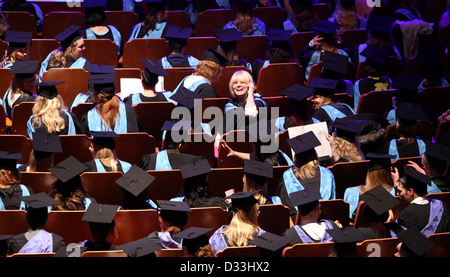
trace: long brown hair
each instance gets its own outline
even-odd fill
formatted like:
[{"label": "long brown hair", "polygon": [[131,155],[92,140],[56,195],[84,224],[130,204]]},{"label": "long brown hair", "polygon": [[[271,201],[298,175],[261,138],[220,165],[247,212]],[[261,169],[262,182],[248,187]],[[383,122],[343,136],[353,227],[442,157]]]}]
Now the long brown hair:
[{"label": "long brown hair", "polygon": [[118,98],[113,95],[108,95],[100,93],[98,93],[99,99],[98,104],[97,102],[96,107],[97,111],[103,120],[102,124],[106,124],[111,130],[114,130],[115,125],[120,114],[119,109],[120,103],[118,99]]}]

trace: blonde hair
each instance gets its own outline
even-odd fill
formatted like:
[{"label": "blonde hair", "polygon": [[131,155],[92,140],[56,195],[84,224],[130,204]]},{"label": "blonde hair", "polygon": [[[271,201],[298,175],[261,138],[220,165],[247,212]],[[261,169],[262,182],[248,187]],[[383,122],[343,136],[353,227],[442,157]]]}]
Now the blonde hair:
[{"label": "blonde hair", "polygon": [[312,179],[316,177],[317,175],[317,169],[319,165],[319,161],[317,160],[312,160],[305,164],[300,167],[296,167],[294,170],[294,175],[295,173],[296,178],[301,179]]},{"label": "blonde hair", "polygon": [[14,77],[11,83],[10,88],[11,92],[14,94],[20,94],[20,96],[23,96],[29,94],[22,90],[22,88],[26,85],[24,84],[33,78],[34,81],[37,81],[37,76],[35,73],[32,77],[26,78],[22,78]]},{"label": "blonde hair", "polygon": [[198,63],[194,74],[197,75],[201,76],[205,78],[211,83],[215,81],[219,74],[221,70],[221,65],[218,64],[214,62],[206,60],[203,60]]},{"label": "blonde hair", "polygon": [[384,187],[390,192],[393,187],[393,181],[390,170],[386,169],[380,169],[378,170],[368,171],[366,175],[366,179],[364,185],[360,187],[360,194],[364,194],[363,193],[370,190],[379,185],[383,186]]},{"label": "blonde hair", "polygon": [[79,41],[79,39],[74,41],[64,50],[64,52],[62,47],[60,47],[54,51],[51,55],[49,63],[49,67],[52,68],[64,68],[66,65],[67,60],[76,60],[80,57],[75,56],[72,50],[76,45],[77,41]]},{"label": "blonde hair", "polygon": [[238,70],[240,71],[236,71],[232,76],[229,83],[229,88],[232,99],[236,97],[233,91],[233,84],[238,81],[240,81],[248,83],[253,82],[253,79],[250,73],[244,70]]},{"label": "blonde hair", "polygon": [[336,152],[341,158],[346,159],[350,159],[353,161],[359,161],[363,160],[363,155],[360,149],[359,142],[357,138],[356,137],[355,142],[352,143],[344,139],[333,134],[334,140],[334,147]]},{"label": "blonde hair", "polygon": [[19,48],[8,46],[2,59],[0,66],[3,67],[8,64],[13,63],[16,61],[16,54],[19,50],[24,48],[28,50],[28,47]]},{"label": "blonde hair", "polygon": [[259,235],[258,217],[258,213],[259,205],[256,203],[250,207],[243,208],[238,210],[234,215],[229,225],[224,229],[222,233],[227,239],[229,246],[247,246],[252,239]]},{"label": "blonde hair", "polygon": [[117,165],[116,158],[114,153],[111,149],[107,148],[99,148],[101,149],[96,149],[96,151],[95,158],[101,160],[101,161],[105,160],[109,161],[110,165],[112,171],[117,171]]},{"label": "blonde hair", "polygon": [[339,29],[339,33],[345,30],[355,29],[359,29],[359,20],[360,20],[356,12],[356,9],[344,9],[338,1],[335,11],[332,16],[332,18],[334,18],[336,22],[342,25]]},{"label": "blonde hair", "polygon": [[62,97],[59,95],[52,99],[48,99],[41,96],[38,96],[34,105],[32,111],[34,118],[32,123],[32,127],[36,129],[40,128],[44,124],[47,128],[49,133],[57,133],[62,131],[65,127],[65,120],[61,117],[60,112],[66,109]]}]

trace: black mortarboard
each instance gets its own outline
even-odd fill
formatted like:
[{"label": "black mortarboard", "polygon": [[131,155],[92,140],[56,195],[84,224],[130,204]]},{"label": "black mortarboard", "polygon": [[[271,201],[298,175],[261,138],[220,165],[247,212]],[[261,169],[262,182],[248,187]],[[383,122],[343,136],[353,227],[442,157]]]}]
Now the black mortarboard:
[{"label": "black mortarboard", "polygon": [[58,41],[59,41],[63,49],[65,49],[70,46],[70,44],[82,37],[78,31],[81,27],[82,26],[75,25],[71,25],[63,31],[53,38]]},{"label": "black mortarboard", "polygon": [[320,141],[312,131],[310,131],[306,133],[287,140],[288,143],[296,155],[297,154],[302,153],[306,151],[311,150],[320,145],[321,145]]},{"label": "black mortarboard", "polygon": [[101,8],[106,6],[107,0],[84,0],[82,4],[82,7],[85,8],[95,8],[99,7]]},{"label": "black mortarboard", "polygon": [[257,203],[256,199],[253,195],[257,193],[262,191],[260,190],[256,190],[258,191],[241,192],[237,192],[233,194],[226,197],[225,199],[229,199],[232,200],[232,204],[233,208],[240,209],[251,206]]},{"label": "black mortarboard", "polygon": [[244,38],[241,32],[240,32],[235,28],[229,28],[225,29],[219,29],[214,31],[215,34],[220,41],[221,42],[225,43],[238,41],[239,40],[243,40]]},{"label": "black mortarboard", "polygon": [[245,159],[244,162],[243,171],[248,174],[251,174],[268,178],[273,178],[273,165],[266,163],[254,160]]},{"label": "black mortarboard", "polygon": [[28,32],[16,31],[7,30],[5,36],[5,41],[8,42],[9,46],[17,48],[23,48],[27,47],[28,43],[32,43],[32,32]]},{"label": "black mortarboard", "polygon": [[89,84],[93,85],[95,91],[99,93],[103,93],[111,95],[115,95],[115,89],[114,85],[116,78],[116,74],[114,73],[110,73],[108,74],[91,74],[89,80]]},{"label": "black mortarboard", "polygon": [[58,95],[58,92],[56,86],[57,85],[64,83],[64,81],[45,81],[38,83],[32,85],[38,86],[37,87],[37,93],[38,95],[50,100],[54,98]]},{"label": "black mortarboard", "polygon": [[171,211],[187,212],[191,212],[191,210],[187,203],[185,202],[174,201],[166,200],[158,200],[156,201],[158,205],[160,210]]},{"label": "black mortarboard", "polygon": [[266,39],[267,39],[271,41],[289,41],[291,35],[293,31],[294,30],[287,30],[275,28],[270,28],[266,34]]},{"label": "black mortarboard", "polygon": [[394,22],[394,18],[375,14],[371,14],[368,19],[366,26],[366,29],[372,34],[385,36],[387,34],[388,36],[391,32],[392,26]]},{"label": "black mortarboard", "polygon": [[312,96],[314,89],[313,89],[299,84],[295,84],[281,92],[281,94],[288,97],[298,101],[301,101],[308,98]]},{"label": "black mortarboard", "polygon": [[365,240],[365,238],[363,234],[359,232],[356,228],[352,226],[348,226],[348,227],[339,228],[327,229],[326,230],[333,238],[334,241],[339,244],[355,243],[360,242]]},{"label": "black mortarboard", "polygon": [[371,209],[378,215],[381,215],[387,212],[391,209],[397,206],[400,202],[383,187],[384,186],[379,185],[368,191],[362,194],[360,197],[366,204]]},{"label": "black mortarboard", "polygon": [[426,149],[425,153],[424,153],[427,158],[430,157],[440,160],[448,162],[450,162],[450,147],[445,145],[426,141]]},{"label": "black mortarboard", "polygon": [[397,237],[402,243],[401,247],[414,256],[419,256],[417,257],[423,256],[430,250],[437,246],[436,244],[415,228],[410,228],[400,232]]},{"label": "black mortarboard", "polygon": [[63,153],[60,138],[58,134],[42,133],[37,132],[33,132],[32,135],[33,147],[34,151],[52,153]]},{"label": "black mortarboard", "polygon": [[292,193],[289,194],[290,200],[291,198],[291,203],[295,206],[300,206],[315,202],[320,200],[321,199],[321,195],[320,190],[318,187],[310,187],[302,190],[296,191]]},{"label": "black mortarboard", "polygon": [[113,65],[109,65],[97,64],[89,63],[88,67],[88,71],[92,74],[110,74],[114,73],[114,67]]},{"label": "black mortarboard", "polygon": [[387,154],[370,152],[366,154],[366,158],[370,160],[369,165],[369,171],[373,171],[383,169],[388,169],[391,167],[392,163],[392,159],[395,159],[396,156]]},{"label": "black mortarboard", "polygon": [[17,77],[22,78],[27,78],[31,77],[36,73],[36,69],[37,69],[40,62],[41,61],[33,60],[16,60],[10,69],[8,73],[11,74],[15,74]]},{"label": "black mortarboard", "polygon": [[422,78],[418,76],[411,74],[403,72],[399,72],[395,77],[393,80],[392,85],[395,88],[399,90],[404,90],[413,92],[417,92],[418,87],[422,81]]},{"label": "black mortarboard", "polygon": [[92,142],[103,147],[110,149],[114,149],[115,147],[115,138],[119,137],[121,136],[113,131],[89,131],[90,135],[93,137]]},{"label": "black mortarboard", "polygon": [[422,107],[421,105],[409,103],[398,103],[396,106],[396,112],[397,118],[407,120],[414,120],[412,121],[419,120],[427,120],[427,117],[425,111]]},{"label": "black mortarboard", "polygon": [[227,58],[222,55],[216,51],[211,48],[210,49],[203,51],[201,56],[201,60],[210,61],[214,62],[218,64],[223,67],[225,67],[227,62]]},{"label": "black mortarboard", "polygon": [[57,205],[58,203],[57,201],[52,198],[47,194],[44,192],[40,192],[42,193],[38,193],[27,196],[23,196],[21,197],[22,201],[26,203],[29,207],[36,209],[40,208],[44,208],[50,206]]},{"label": "black mortarboard", "polygon": [[335,129],[336,136],[340,137],[350,142],[354,142],[355,138],[358,134],[360,130],[360,125],[361,127],[360,121],[354,120],[349,120],[340,118],[336,118],[331,127]]},{"label": "black mortarboard", "polygon": [[186,88],[182,85],[181,85],[175,93],[171,96],[170,95],[170,99],[174,100],[179,105],[187,107],[189,109],[193,109],[195,105],[195,99],[203,99],[204,97]]},{"label": "black mortarboard", "polygon": [[347,73],[347,69],[349,61],[349,60],[348,56],[347,56],[329,51],[325,51],[322,56],[322,68],[343,74]]},{"label": "black mortarboard", "polygon": [[289,243],[289,239],[269,232],[265,232],[264,234],[260,235],[254,239],[249,242],[250,244],[255,245],[261,248],[266,249],[267,249],[274,252],[282,248],[288,244]]},{"label": "black mortarboard", "polygon": [[98,223],[111,223],[113,220],[120,206],[116,205],[102,204],[100,203],[92,202],[89,206],[82,218],[82,222],[83,221]]},{"label": "black mortarboard", "polygon": [[326,96],[333,95],[335,92],[336,87],[338,83],[338,80],[331,79],[325,78],[312,78],[312,79],[309,86],[310,87],[314,89],[314,93],[312,94]]},{"label": "black mortarboard", "polygon": [[15,235],[9,234],[11,235],[0,235],[0,241],[8,240],[9,239],[13,237]]},{"label": "black mortarboard", "polygon": [[145,66],[145,70],[148,70],[149,73],[158,75],[159,76],[169,76],[169,75],[164,69],[162,65],[161,60],[152,61],[148,59],[140,58],[142,62],[143,62]]},{"label": "black mortarboard", "polygon": [[86,170],[87,168],[84,164],[79,161],[74,157],[73,156],[69,156],[68,158],[54,166],[49,169],[50,172],[54,175],[60,180],[65,183],[66,182],[74,177],[78,176]]},{"label": "black mortarboard", "polygon": [[195,239],[203,235],[212,230],[214,229],[212,228],[193,227],[189,227],[189,228],[182,231],[172,236],[172,238],[177,239],[184,239],[188,240],[191,239]]},{"label": "black mortarboard", "polygon": [[[172,120],[169,120],[165,121],[161,129],[161,131],[174,131],[189,130],[191,123],[190,121],[180,121]],[[177,126],[177,128],[173,128],[175,127],[176,124]]]},{"label": "black mortarboard", "polygon": [[150,240],[148,237],[145,237],[125,244],[120,245],[119,248],[123,250],[130,257],[140,257],[148,255],[153,253],[163,248],[159,245]]},{"label": "black mortarboard", "polygon": [[366,57],[366,59],[374,62],[378,64],[384,65],[388,59],[391,55],[388,51],[384,50],[379,47],[375,45],[369,44],[360,54],[365,57]]},{"label": "black mortarboard", "polygon": [[0,151],[0,169],[7,169],[11,170],[16,168],[17,160],[20,160],[22,157],[22,153],[18,152],[12,152],[4,151]]},{"label": "black mortarboard", "polygon": [[406,180],[408,187],[412,188],[416,190],[418,188],[423,188],[431,185],[431,178],[427,175],[421,173],[412,167],[410,166],[405,165],[404,168],[404,176]]},{"label": "black mortarboard", "polygon": [[424,63],[428,63],[436,65],[442,64],[444,58],[445,50],[445,45],[444,45],[437,43],[426,41],[424,41],[420,43],[418,53],[415,58]]},{"label": "black mortarboard", "polygon": [[193,31],[193,28],[191,27],[183,27],[171,25],[171,26],[168,27],[165,35],[167,38],[184,39],[188,39],[191,35]]},{"label": "black mortarboard", "polygon": [[341,26],[340,24],[327,20],[321,20],[315,25],[311,27],[311,30],[313,30],[321,33],[330,34],[337,31]]},{"label": "black mortarboard", "polygon": [[204,158],[197,158],[191,163],[185,164],[180,166],[180,170],[183,177],[184,179],[196,176],[210,172],[212,170],[208,161]]},{"label": "black mortarboard", "polygon": [[137,165],[133,165],[127,172],[118,179],[116,181],[117,184],[131,193],[136,196],[137,196],[152,183],[155,179],[155,177],[151,175]]}]

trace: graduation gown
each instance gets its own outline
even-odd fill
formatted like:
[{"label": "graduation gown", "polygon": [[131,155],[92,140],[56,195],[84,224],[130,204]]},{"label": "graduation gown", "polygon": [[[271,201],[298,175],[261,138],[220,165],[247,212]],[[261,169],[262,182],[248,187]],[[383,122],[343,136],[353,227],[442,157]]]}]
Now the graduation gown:
[{"label": "graduation gown", "polygon": [[13,103],[9,103],[8,98],[8,96],[11,92],[11,90],[7,90],[3,98],[3,104],[6,116],[11,119],[12,115],[12,111],[14,106],[19,104],[23,102],[34,102],[36,98],[36,96],[32,94],[25,94],[18,97]]},{"label": "graduation gown", "polygon": [[375,91],[386,90],[390,89],[392,81],[389,77],[383,76],[384,77],[377,78],[371,77],[367,77],[357,80],[354,85],[354,92],[353,96],[354,102],[354,110],[356,111],[358,107],[360,97],[365,94],[370,93],[368,92]]},{"label": "graduation gown", "polygon": [[397,156],[393,160],[405,157],[413,157],[422,156],[426,149],[426,145],[423,140],[419,139],[420,138],[416,138],[411,141],[404,139],[393,139],[385,144],[383,149],[383,153],[387,153],[387,154]]},{"label": "graduation gown", "polygon": [[168,26],[167,22],[157,22],[154,30],[149,30],[147,33],[143,34],[141,33],[142,23],[139,23],[134,26],[133,26],[130,37],[129,37],[128,41],[130,41],[136,38],[162,38],[164,37],[167,30]]},{"label": "graduation gown", "polygon": [[[95,159],[84,164],[87,166],[87,172],[111,172],[113,168],[104,165],[99,159]],[[124,161],[118,160],[117,161],[117,171],[124,173],[125,173],[130,169],[132,165],[129,163]]]},{"label": "graduation gown", "polygon": [[0,188],[0,210],[26,210],[26,204],[21,199],[22,196],[29,196],[34,194],[33,189],[22,184],[12,184],[8,189]]},{"label": "graduation gown", "polygon": [[156,96],[152,97],[149,97],[145,96],[141,93],[132,94],[126,97],[123,101],[125,103],[131,106],[135,105],[139,103],[146,102],[162,102],[169,101],[167,98],[165,93],[161,92],[159,93],[157,93]]},{"label": "graduation gown", "polygon": [[[215,231],[209,240],[209,244],[214,248],[214,254],[221,250],[225,249],[229,246],[229,242],[228,244],[227,239],[222,232],[229,225],[223,225]],[[254,237],[256,237],[265,233],[266,231],[260,228],[259,229],[259,233],[254,235]]]},{"label": "graduation gown", "polygon": [[[236,98],[232,97],[225,106],[224,124],[223,132],[227,132],[233,130],[239,130],[238,126],[247,127],[249,123],[249,119],[245,114],[245,106],[247,102],[240,104],[239,103]],[[267,107],[267,112],[269,108],[266,102],[260,97],[255,96],[254,98],[256,107],[258,111],[257,117],[259,117],[259,108]],[[233,114],[237,114],[237,117],[230,122],[227,121],[227,113]],[[242,113],[233,112],[234,110],[240,108],[241,108]],[[229,127],[227,123],[231,124]]]},{"label": "graduation gown", "polygon": [[154,231],[147,236],[151,241],[165,249],[170,248],[182,248],[182,239],[176,239],[172,238],[171,233],[167,232],[162,232]]},{"label": "graduation gown", "polygon": [[353,109],[349,106],[346,104],[330,103],[332,104],[322,106],[319,109],[314,111],[313,116],[313,117],[322,122],[326,122],[329,129],[331,127],[333,123],[336,118],[342,118],[350,115],[354,115],[355,113]]},{"label": "graduation gown", "polygon": [[[57,253],[60,251],[65,251],[66,246],[63,238],[56,234],[47,232],[43,230],[37,234],[30,240],[27,239],[24,233],[17,235],[11,238],[8,243],[8,254],[11,255],[15,253],[40,253],[53,252]],[[41,238],[48,238],[45,240]]]},{"label": "graduation gown", "polygon": [[169,153],[165,150],[159,152],[145,155],[141,160],[138,166],[145,170],[164,170],[179,169],[181,165],[188,164],[192,163],[201,157],[185,153]]},{"label": "graduation gown", "polygon": [[94,32],[91,28],[86,29],[80,32],[82,37],[86,39],[109,39],[114,42],[117,46],[118,55],[120,56],[122,39],[121,33],[119,32],[117,28],[111,25],[106,25],[106,26],[109,30],[106,34],[102,35],[99,35]]},{"label": "graduation gown", "polygon": [[[60,135],[74,135],[84,133],[84,128],[79,121],[75,115],[67,111],[60,111],[60,116],[64,119],[65,123],[65,125],[64,129],[57,133]],[[34,116],[32,115],[28,121],[27,124],[27,136],[32,139],[32,133],[35,132],[44,133],[48,133],[48,129],[47,126],[43,125],[36,129],[31,125],[34,121]]]},{"label": "graduation gown", "polygon": [[80,243],[80,247],[85,247],[87,248],[83,251],[102,251],[115,250],[119,250],[122,249],[118,247],[118,246],[111,243],[106,243],[96,244],[91,241],[91,240],[87,240]]},{"label": "graduation gown", "polygon": [[170,54],[169,56],[161,58],[161,61],[163,68],[169,68],[186,67],[190,67],[195,68],[199,62],[200,61],[196,58],[190,55],[176,54]]},{"label": "graduation gown", "polygon": [[[297,243],[311,243],[328,242],[333,241],[333,238],[325,231],[322,238],[319,240],[316,239],[311,237],[302,227],[298,225],[294,225],[294,226],[286,230],[284,234],[282,236],[290,240],[288,245],[293,245]],[[325,219],[318,220],[321,224],[325,224],[325,229],[333,229],[338,227],[333,221]]]}]

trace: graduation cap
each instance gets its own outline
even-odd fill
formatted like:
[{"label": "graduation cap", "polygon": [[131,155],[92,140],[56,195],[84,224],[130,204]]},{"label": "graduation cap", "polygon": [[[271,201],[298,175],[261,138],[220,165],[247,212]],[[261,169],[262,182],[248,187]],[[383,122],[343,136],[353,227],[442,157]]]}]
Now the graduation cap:
[{"label": "graduation cap", "polygon": [[322,68],[343,74],[347,73],[348,62],[349,64],[348,56],[343,55],[329,51],[324,51],[324,52],[322,56]]},{"label": "graduation cap", "polygon": [[294,30],[287,30],[275,28],[270,28],[268,32],[266,34],[266,39],[267,39],[273,42],[274,41],[289,41],[291,35],[293,31]]},{"label": "graduation cap", "polygon": [[96,223],[106,223],[108,224],[112,222],[116,214],[119,207],[118,205],[103,204],[94,202],[92,202],[89,206],[82,218],[82,221],[84,221]]},{"label": "graduation cap", "polygon": [[368,191],[362,194],[360,197],[367,205],[371,209],[379,216],[387,212],[391,209],[397,206],[400,202],[393,196],[382,186],[379,185]]},{"label": "graduation cap", "polygon": [[44,81],[39,83],[33,84],[31,85],[37,86],[37,93],[38,95],[50,100],[54,98],[58,95],[58,92],[56,86],[57,85],[64,83],[64,81]]},{"label": "graduation cap", "polygon": [[288,139],[287,141],[290,146],[293,150],[295,154],[299,154],[309,150],[313,150],[313,149],[321,144],[319,140],[314,133],[314,132],[310,131],[308,132],[300,135],[293,138]]},{"label": "graduation cap", "polygon": [[368,19],[366,26],[366,28],[372,35],[379,36],[385,36],[390,34],[391,32],[392,26],[395,20],[393,17],[379,15],[375,14],[371,14]]},{"label": "graduation cap", "polygon": [[350,142],[354,142],[356,137],[358,134],[360,130],[360,122],[356,120],[349,120],[341,118],[336,118],[332,125],[332,129],[334,127],[336,136],[337,136],[346,140]]},{"label": "graduation cap", "polygon": [[216,63],[223,67],[225,67],[227,63],[228,59],[210,47],[209,48],[209,49],[202,52],[201,59],[202,60],[215,62]]},{"label": "graduation cap", "polygon": [[302,190],[296,191],[292,193],[289,194],[290,199],[292,204],[297,207],[297,209],[298,213],[302,216],[304,216],[310,213],[317,205],[322,196],[321,195],[319,187],[309,187]]},{"label": "graduation cap", "polygon": [[12,47],[19,48],[23,48],[27,47],[28,44],[32,42],[32,32],[13,31],[7,30],[5,36],[5,41],[9,43],[7,44]]},{"label": "graduation cap", "polygon": [[169,75],[164,69],[162,65],[161,60],[152,61],[148,59],[140,58],[143,63],[144,63],[145,67],[144,74],[146,74],[150,73],[151,74],[155,74],[159,76],[169,76]]},{"label": "graduation cap", "polygon": [[235,42],[239,40],[243,40],[244,38],[241,32],[240,32],[235,28],[229,28],[225,29],[220,29],[214,30],[214,32],[217,37],[220,41],[224,43]]},{"label": "graduation cap", "polygon": [[311,27],[311,30],[313,30],[321,33],[330,34],[334,32],[339,29],[342,25],[328,20],[321,20],[315,25]]},{"label": "graduation cap", "polygon": [[281,92],[281,94],[295,100],[300,101],[301,101],[308,98],[312,96],[314,89],[296,83],[288,88]]},{"label": "graduation cap", "polygon": [[182,85],[181,85],[175,93],[171,96],[170,95],[170,99],[174,100],[179,105],[187,107],[189,109],[193,109],[195,105],[195,99],[203,99],[204,97],[186,88]]},{"label": "graduation cap", "polygon": [[184,39],[182,40],[188,39],[191,35],[193,31],[193,28],[191,27],[183,27],[171,25],[167,29],[165,36],[170,39]]},{"label": "graduation cap", "polygon": [[183,239],[183,246],[185,241],[186,240],[192,240],[198,238],[203,235],[212,230],[213,230],[213,228],[193,227],[189,227],[189,228],[182,231],[172,236],[172,238],[177,239]]},{"label": "graduation cap", "polygon": [[365,239],[364,235],[358,231],[355,227],[351,226],[347,226],[347,227],[340,228],[326,229],[326,233],[327,232],[332,236],[335,243],[342,244],[355,244],[358,242],[364,241]]},{"label": "graduation cap", "polygon": [[127,172],[118,179],[116,181],[117,184],[131,193],[135,196],[137,196],[149,186],[155,179],[155,177],[151,175],[137,165],[133,165]]},{"label": "graduation cap", "polygon": [[309,86],[310,87],[314,89],[314,95],[321,95],[326,96],[333,95],[335,92],[336,87],[338,83],[338,80],[331,79],[325,78],[312,78],[311,82]]},{"label": "graduation cap", "polygon": [[121,136],[113,131],[89,131],[90,135],[93,137],[92,141],[93,143],[109,149],[114,149],[115,147],[115,142],[114,138],[120,137]]},{"label": "graduation cap", "polygon": [[370,160],[369,165],[369,171],[373,171],[383,169],[388,169],[392,166],[391,161],[396,158],[396,156],[387,154],[370,152],[366,154],[366,158]]},{"label": "graduation cap", "polygon": [[115,93],[115,89],[114,85],[116,78],[116,74],[114,73],[105,74],[101,73],[102,74],[91,74],[88,83],[93,85],[95,91],[99,93],[102,93],[110,95],[114,95]]},{"label": "graduation cap", "polygon": [[33,60],[18,60],[13,63],[13,64],[8,73],[10,74],[14,74],[19,78],[29,78],[35,75],[36,69],[37,69],[40,62],[41,61]]},{"label": "graduation cap", "polygon": [[450,147],[448,146],[437,143],[434,143],[430,141],[426,141],[426,149],[425,153],[424,153],[428,160],[429,157],[437,159],[442,161],[449,162],[450,162]]},{"label": "graduation cap", "polygon": [[372,61],[378,64],[384,65],[388,59],[391,55],[388,51],[384,50],[377,46],[376,45],[368,44],[366,48],[360,53],[362,56],[366,57],[367,60]]},{"label": "graduation cap", "polygon": [[33,132],[32,134],[33,148],[36,155],[36,152],[53,153],[61,153],[63,152],[59,135],[57,134],[56,134]]},{"label": "graduation cap", "polygon": [[417,120],[427,120],[427,117],[425,112],[421,105],[409,103],[398,103],[396,106],[396,114],[399,119],[416,121]]},{"label": "graduation cap", "polygon": [[163,248],[159,245],[150,240],[148,237],[145,237],[125,244],[120,245],[119,248],[123,250],[130,257],[140,257],[148,255],[153,253]]},{"label": "graduation cap", "polygon": [[254,239],[248,242],[251,243],[249,244],[255,245],[261,248],[269,250],[274,252],[282,248],[287,245],[290,241],[286,238],[269,232],[265,232],[264,234],[260,235]]},{"label": "graduation cap", "polygon": [[430,250],[437,246],[436,244],[415,228],[410,228],[401,232],[397,236],[402,243],[401,247],[413,256],[419,256],[417,257],[423,256]]},{"label": "graduation cap", "polygon": [[392,86],[398,90],[405,90],[411,92],[417,92],[417,89],[421,82],[422,82],[422,78],[418,76],[411,74],[403,72],[399,72],[393,80],[392,82]]},{"label": "graduation cap", "polygon": [[197,158],[191,163],[185,164],[180,166],[180,170],[182,175],[184,179],[196,176],[203,174],[206,174],[212,170],[208,161],[204,158]]},{"label": "graduation cap", "polygon": [[166,200],[158,200],[156,201],[161,211],[162,210],[167,211],[186,212],[191,212],[191,210],[187,203],[186,202],[182,202]]},{"label": "graduation cap", "polygon": [[20,160],[22,157],[22,153],[18,152],[12,152],[4,151],[0,151],[0,169],[6,169],[11,170],[16,168],[17,160]]},{"label": "graduation cap", "polygon": [[59,203],[44,192],[40,192],[42,193],[38,193],[27,196],[22,196],[21,199],[24,202],[30,207],[34,209],[43,208],[59,204]]},{"label": "graduation cap", "polygon": [[88,67],[88,71],[92,74],[113,74],[114,72],[114,67],[113,65],[109,65],[97,64],[89,63]]},{"label": "graduation cap", "polygon": [[250,174],[263,177],[269,178],[273,178],[273,165],[258,161],[254,160],[246,159],[244,161],[243,171],[247,174]]},{"label": "graduation cap", "polygon": [[81,27],[82,26],[75,25],[71,25],[63,31],[53,38],[58,41],[59,41],[63,49],[65,49],[71,45],[70,44],[82,37],[78,31]]},{"label": "graduation cap", "polygon": [[69,156],[68,158],[54,166],[49,169],[49,171],[64,183],[77,176],[84,172],[87,168],[84,164],[79,161],[74,157],[73,156]]},{"label": "graduation cap", "polygon": [[427,175],[421,173],[412,167],[410,166],[405,165],[404,168],[404,177],[406,180],[408,187],[412,188],[415,190],[419,190],[419,191],[426,187],[431,185],[431,178]]},{"label": "graduation cap", "polygon": [[229,199],[232,200],[232,207],[236,209],[240,209],[254,205],[257,201],[253,194],[255,194],[262,191],[263,190],[255,190],[257,191],[241,192],[237,192],[233,194],[226,197],[225,199]]}]

